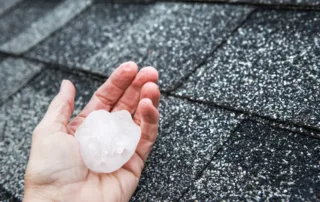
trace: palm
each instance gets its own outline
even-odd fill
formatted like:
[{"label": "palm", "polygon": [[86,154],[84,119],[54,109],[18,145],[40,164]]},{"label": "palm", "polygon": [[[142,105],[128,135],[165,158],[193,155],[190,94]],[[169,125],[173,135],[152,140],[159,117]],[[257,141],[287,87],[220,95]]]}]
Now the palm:
[{"label": "palm", "polygon": [[[87,168],[83,163],[79,151],[79,146],[76,140],[72,136],[59,133],[61,134],[55,134],[46,140],[52,145],[59,145],[59,151],[51,151],[53,148],[47,147],[48,151],[42,150],[44,153],[51,154],[44,159],[52,159],[55,161],[46,162],[42,162],[47,166],[46,171],[51,167],[50,172],[45,173],[41,178],[48,179],[53,182],[58,186],[60,186],[60,197],[68,201],[127,201],[130,197],[132,192],[132,188],[136,187],[138,182],[138,178],[131,170],[141,166],[135,155],[124,168],[122,168],[115,172],[107,174],[101,173],[96,173],[89,170]],[[132,164],[132,168],[127,168],[125,167]],[[60,157],[64,155],[64,159]],[[78,176],[74,174],[78,172]]]},{"label": "palm", "polygon": [[[53,133],[45,138],[38,138],[40,141],[33,140],[33,144],[26,174],[25,187],[40,187],[44,190],[43,195],[47,198],[54,200],[58,199],[65,201],[128,201],[136,188],[146,159],[156,136],[157,130],[158,115],[155,106],[157,107],[159,100],[159,92],[156,85],[147,82],[156,82],[158,73],[150,68],[145,70],[137,75],[120,66],[107,82],[98,89],[88,104],[78,116],[69,123],[65,121],[54,128]],[[78,142],[74,139],[74,133],[87,115],[92,111],[99,109],[104,109],[110,111],[127,110],[133,114],[134,121],[141,127],[142,135],[135,154],[132,157],[122,168],[112,173],[96,173],[89,170],[84,164],[81,158]],[[34,139],[42,131],[46,124],[40,123],[34,133]],[[152,103],[138,101],[144,98],[152,99]],[[42,122],[47,122],[50,117],[46,119],[46,115]],[[112,94],[106,94],[107,91],[112,91]],[[124,71],[127,75],[125,78],[122,72]],[[122,80],[127,77],[127,81]],[[47,115],[50,110],[50,105]]]}]

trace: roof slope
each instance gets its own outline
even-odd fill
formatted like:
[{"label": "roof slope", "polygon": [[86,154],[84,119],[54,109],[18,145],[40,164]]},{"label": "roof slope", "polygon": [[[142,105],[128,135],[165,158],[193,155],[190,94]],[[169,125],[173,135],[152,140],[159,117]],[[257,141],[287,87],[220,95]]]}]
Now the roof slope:
[{"label": "roof slope", "polygon": [[131,201],[196,200],[204,201],[219,200],[306,200],[313,201],[320,200],[320,59],[320,14],[318,1],[308,0],[298,1],[285,0],[281,1],[259,0],[249,3],[245,0],[232,0],[222,3],[208,3],[158,2],[119,4],[102,2],[65,0],[50,2],[43,0],[21,0],[11,4],[0,4],[0,91],[0,201],[20,201],[23,195],[23,177],[30,149],[32,131],[43,115],[50,101],[57,92],[62,79],[71,79],[77,88],[75,116],[89,99],[94,91],[120,63],[129,60],[136,61],[140,67],[151,65],[156,67],[160,73],[159,83],[162,94],[160,109],[161,116],[158,139],[148,159],[139,184]]}]

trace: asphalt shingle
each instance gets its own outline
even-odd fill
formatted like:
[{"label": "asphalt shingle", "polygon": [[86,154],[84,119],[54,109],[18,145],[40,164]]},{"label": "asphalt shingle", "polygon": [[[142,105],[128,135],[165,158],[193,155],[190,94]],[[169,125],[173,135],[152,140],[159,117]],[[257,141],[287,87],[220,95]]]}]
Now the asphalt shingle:
[{"label": "asphalt shingle", "polygon": [[0,183],[5,189],[16,197],[21,199],[23,192],[23,182],[25,169],[29,154],[31,143],[31,134],[36,125],[39,123],[45,112],[51,100],[58,91],[60,83],[63,79],[69,79],[74,82],[77,92],[76,104],[74,114],[79,113],[81,109],[90,98],[95,89],[100,85],[101,81],[96,81],[89,76],[84,74],[71,74],[64,72],[52,70],[46,70],[38,76],[38,77],[8,100],[0,109],[0,131],[2,131],[0,139]]},{"label": "asphalt shingle", "polygon": [[0,55],[0,61],[1,63],[3,59],[4,61],[5,57],[5,56],[1,54]]},{"label": "asphalt shingle", "polygon": [[[315,201],[320,200],[320,136],[312,134],[320,130],[320,93],[318,89],[320,82],[320,12],[312,11],[259,9],[240,4],[216,3],[161,3],[154,0],[134,0],[134,2],[150,2],[146,4],[117,4],[96,0],[91,6],[91,0],[59,0],[55,1],[37,0],[23,0],[1,14],[6,6],[19,0],[6,1],[0,0],[0,49],[9,53],[5,56],[0,54],[0,157],[0,201],[14,201],[23,197],[23,179],[31,143],[31,133],[44,114],[51,100],[57,92],[62,79],[71,79],[77,86],[77,96],[74,114],[79,113],[94,91],[103,81],[102,77],[94,77],[93,72],[107,76],[122,62],[133,59],[140,67],[150,65],[156,67],[160,73],[160,85],[163,91],[179,89],[170,95],[162,95],[160,110],[161,115],[158,138],[148,159],[137,189],[131,201],[175,201],[182,197],[182,201],[196,200],[202,201],[217,200],[235,201],[254,200],[266,200]],[[228,0],[233,2],[297,6],[319,9],[319,0]],[[51,68],[41,63],[31,62],[21,57],[33,58],[39,61],[52,63]],[[290,132],[277,127],[294,129],[306,133]],[[7,57],[7,55],[25,52],[24,56]],[[241,122],[244,117],[250,121]],[[125,3],[126,0],[112,1]],[[79,73],[84,69],[88,73]]]},{"label": "asphalt shingle", "polygon": [[[124,33],[143,13],[147,12],[148,5],[137,5],[115,4],[101,4],[103,3],[93,5],[71,21],[64,28],[42,43],[38,45],[35,49],[28,53],[27,56],[39,59],[43,61],[56,63],[72,67],[82,67],[87,58],[89,58],[95,54],[115,37]],[[102,68],[108,64],[104,64]]]},{"label": "asphalt shingle", "polygon": [[[113,9],[111,5],[96,5],[95,7],[106,6],[111,7],[106,11],[113,10],[110,14],[104,15],[104,11],[100,8],[92,8],[86,13],[75,20],[66,28],[35,48],[28,56],[46,61],[61,63],[70,66],[77,66],[80,68],[103,74],[110,74],[114,68],[124,61],[132,60],[136,62],[141,66],[156,66],[161,75],[159,84],[162,88],[171,89],[184,77],[192,72],[196,66],[200,64],[206,57],[210,53],[241,23],[252,10],[252,8],[243,6],[207,4],[162,3],[148,5],[141,4],[133,5],[136,12],[132,12],[128,6],[115,5]],[[104,36],[100,38],[98,34],[86,37],[95,27],[103,32],[99,33]],[[66,40],[70,38],[77,34],[72,43],[78,45],[66,45]],[[138,19],[135,15],[136,13],[143,14]],[[94,22],[87,25],[86,19]],[[90,49],[94,50],[95,54],[90,53]],[[126,23],[127,18],[132,19]],[[76,47],[82,47],[79,49],[72,49]],[[132,21],[133,20],[132,26],[128,27]],[[137,13],[137,9],[142,10]]]},{"label": "asphalt shingle", "polygon": [[320,65],[320,48],[319,44],[320,36],[320,13],[310,11],[306,12],[266,10],[254,13],[248,21],[218,50],[212,56],[204,66],[198,69],[178,91],[177,94],[215,103],[236,109],[246,111],[251,113],[313,127],[319,129],[320,125],[320,93],[319,89],[320,79],[319,69]]},{"label": "asphalt shingle", "polygon": [[0,0],[0,15],[1,15],[5,12],[13,7],[17,4],[23,0],[9,0],[11,1],[5,0]]},{"label": "asphalt shingle", "polygon": [[47,13],[60,3],[62,0],[53,1],[35,0],[25,0],[4,16],[1,16],[0,25],[0,44],[7,43],[5,42],[9,41],[17,35],[21,33],[30,26],[33,22],[37,20]]},{"label": "asphalt shingle", "polygon": [[230,135],[231,132],[240,121],[234,113],[200,104],[190,102],[171,97],[163,97],[160,107],[161,118],[159,135],[148,160],[137,190],[131,201],[159,201],[168,200],[170,201],[178,199],[194,179],[210,160],[219,147],[223,144]]},{"label": "asphalt shingle", "polygon": [[284,5],[305,6],[313,7],[316,6],[320,6],[320,1],[316,0],[226,0],[229,2],[235,2],[252,3],[259,4],[276,5]]},{"label": "asphalt shingle", "polygon": [[[60,1],[54,1],[50,2],[42,0],[42,1],[36,0],[38,1],[29,1],[19,7],[7,16],[1,24],[0,29],[2,32],[4,28],[8,28],[12,29],[12,25],[16,26],[16,29],[13,29],[14,33],[10,32],[4,32],[6,36],[2,38],[0,48],[1,51],[13,53],[20,54],[28,50],[42,40],[61,27],[76,15],[88,6],[92,2],[89,0],[66,0],[60,3]],[[27,20],[23,19],[24,16]]]},{"label": "asphalt shingle", "polygon": [[0,186],[0,201],[3,202],[18,202],[21,201],[15,198],[8,192]]},{"label": "asphalt shingle", "polygon": [[43,65],[42,64],[38,64],[22,59],[17,59],[8,57],[6,58],[1,60],[1,57],[0,60],[0,93],[1,91],[0,98],[0,104],[7,98],[14,93],[21,87],[23,86],[33,77],[40,71]]},{"label": "asphalt shingle", "polygon": [[230,137],[226,145],[215,157],[200,179],[196,181],[182,200],[187,201],[196,199],[200,201],[224,200],[233,201],[316,201],[320,200],[320,168],[319,164],[320,160],[320,140],[303,134],[296,134],[283,130],[276,129],[255,122],[245,121]]}]

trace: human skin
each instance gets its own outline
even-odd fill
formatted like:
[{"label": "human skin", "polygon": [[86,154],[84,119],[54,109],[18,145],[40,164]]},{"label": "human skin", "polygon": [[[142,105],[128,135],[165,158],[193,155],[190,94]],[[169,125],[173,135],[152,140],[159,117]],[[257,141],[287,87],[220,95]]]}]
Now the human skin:
[{"label": "human skin", "polygon": [[[158,73],[154,68],[150,67],[142,68],[139,72],[137,65],[132,62],[127,62],[119,66],[112,74],[107,81],[96,90],[91,99],[83,110],[71,121],[70,120],[74,106],[74,102],[76,91],[74,86],[69,80],[64,80],[61,84],[60,91],[52,101],[44,117],[33,132],[31,150],[25,176],[25,182],[24,197],[23,201],[27,202],[48,201],[75,201],[79,202],[90,201],[98,202],[107,201],[117,202],[129,200],[137,187],[144,164],[157,137],[159,116],[158,108],[160,97],[160,93],[157,85]],[[90,112],[101,109],[112,112],[122,110],[127,110],[133,115],[133,119],[137,125],[141,127],[141,137],[134,155],[125,165],[115,172],[109,173],[96,173],[88,169],[83,162],[80,154],[79,145],[74,136],[76,130]]]}]

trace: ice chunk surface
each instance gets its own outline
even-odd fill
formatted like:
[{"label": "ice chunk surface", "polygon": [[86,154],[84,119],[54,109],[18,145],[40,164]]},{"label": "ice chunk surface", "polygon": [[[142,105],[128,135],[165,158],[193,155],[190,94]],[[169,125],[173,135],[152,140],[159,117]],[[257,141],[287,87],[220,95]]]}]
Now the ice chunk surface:
[{"label": "ice chunk surface", "polygon": [[99,173],[109,173],[117,170],[123,166],[132,156],[134,154],[141,135],[140,127],[133,122],[130,112],[124,110],[110,113],[110,112],[104,110],[98,110],[90,113],[76,131],[75,136],[80,145],[80,149],[83,161],[89,169]]}]

